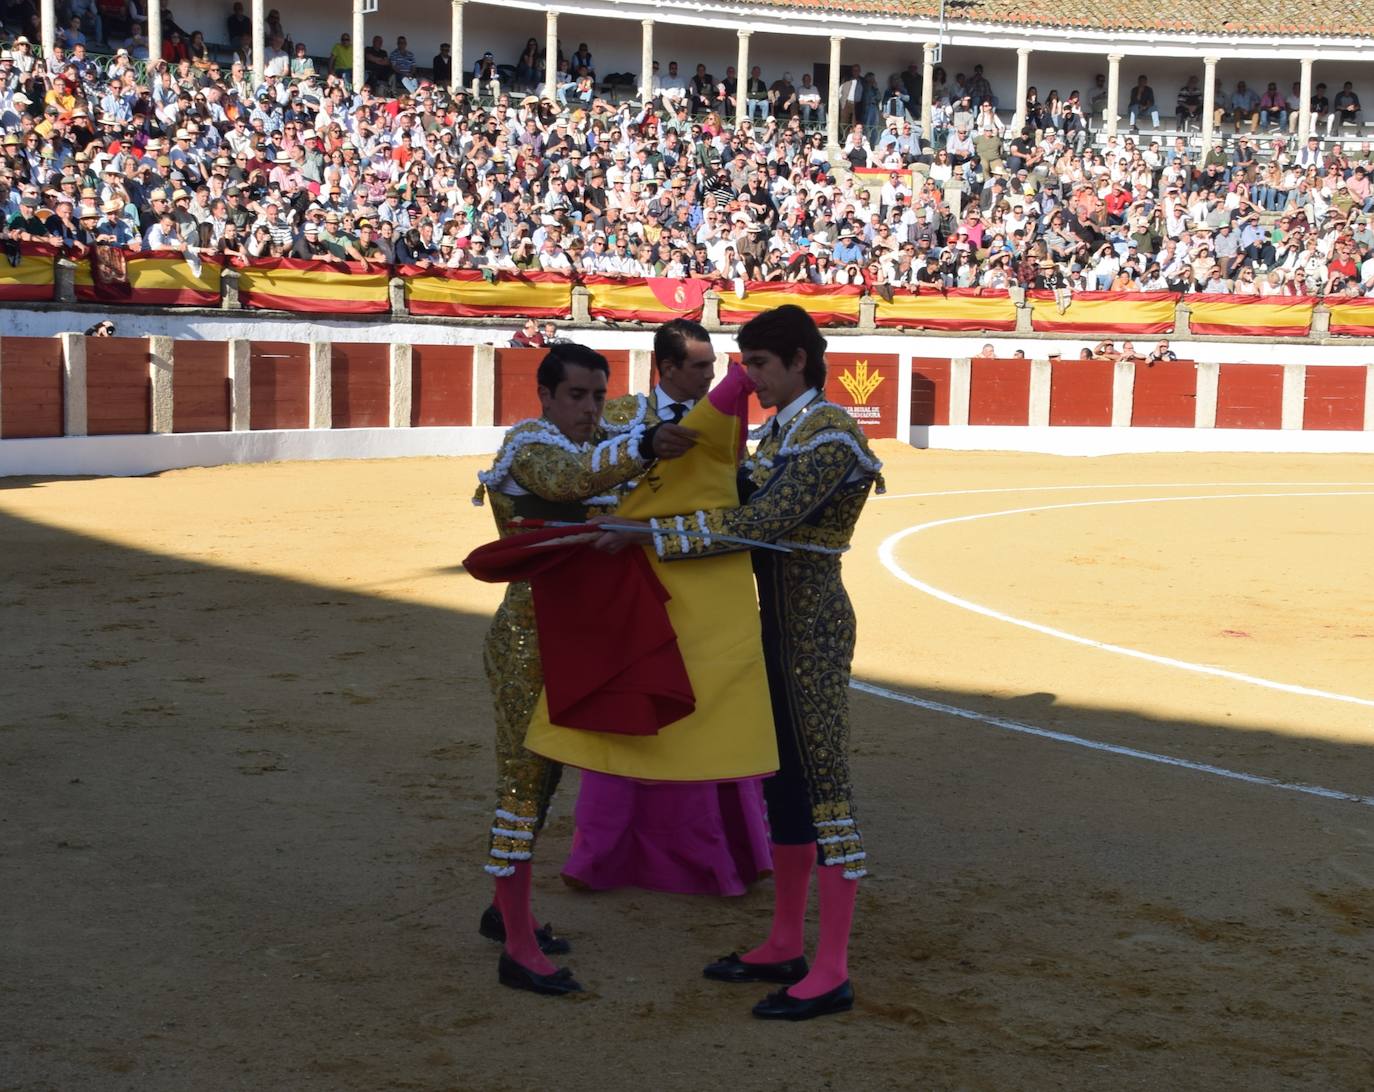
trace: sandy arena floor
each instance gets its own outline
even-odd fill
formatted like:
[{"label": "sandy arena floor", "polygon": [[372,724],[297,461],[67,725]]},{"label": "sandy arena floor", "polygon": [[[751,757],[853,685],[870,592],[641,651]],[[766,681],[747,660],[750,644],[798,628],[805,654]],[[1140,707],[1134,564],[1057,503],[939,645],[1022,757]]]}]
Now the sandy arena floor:
[{"label": "sandy arena floor", "polygon": [[128,480],[0,480],[0,832],[0,1090],[714,1089],[1369,1089],[1374,1081],[1374,589],[1368,539],[1374,523],[1374,458],[1171,456],[1080,460],[915,451],[889,444],[889,497],[870,503],[846,571],[862,625],[856,677],[883,692],[854,694],[856,778],[875,876],[863,885],[854,948],[857,1013],[803,1026],[760,1024],[747,1015],[762,988],[734,992],[699,978],[703,962],[760,937],[772,907],[767,883],[740,901],[569,892],[555,878],[570,837],[571,779],[537,865],[536,909],[576,942],[572,965],[593,993],[577,1003],[541,999],[496,985],[496,948],[474,932],[489,889],[480,867],[490,796],[490,714],[478,649],[500,589],[473,583],[457,562],[490,532],[490,514],[468,504],[478,459],[281,465],[189,471]]}]

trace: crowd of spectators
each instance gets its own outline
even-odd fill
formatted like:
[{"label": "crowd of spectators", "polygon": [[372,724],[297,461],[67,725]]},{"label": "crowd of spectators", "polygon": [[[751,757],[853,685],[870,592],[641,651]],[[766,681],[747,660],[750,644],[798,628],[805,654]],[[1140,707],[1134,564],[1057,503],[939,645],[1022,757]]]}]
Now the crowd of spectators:
[{"label": "crowd of spectators", "polygon": [[[235,50],[220,57],[164,10],[164,58],[142,65],[129,44],[97,59],[89,41],[142,30],[136,0],[70,0],[63,15],[69,30],[47,58],[35,54],[30,0],[10,0],[0,62],[0,196],[4,241],[47,240],[77,255],[100,245],[256,259],[276,256],[385,265],[705,279],[728,285],[764,281],[936,289],[1029,287],[1054,289],[1066,305],[1073,292],[1093,289],[1374,295],[1374,158],[1368,145],[1289,133],[1295,103],[1240,86],[1217,105],[1238,131],[1201,150],[1192,136],[1138,135],[1129,129],[1158,121],[1158,102],[1144,74],[1130,93],[1126,132],[1101,136],[1102,77],[1086,94],[1030,91],[1016,131],[981,64],[951,80],[937,68],[930,133],[921,132],[919,65],[880,78],[855,64],[841,82],[842,145],[836,157],[817,129],[825,110],[809,74],[723,74],[654,65],[649,101],[614,101],[586,43],[555,61],[553,83],[536,39],[507,64],[482,54],[455,95],[447,87],[454,62],[446,44],[425,68],[401,36],[390,51],[379,36],[365,49],[366,85],[351,88],[353,44],[346,34],[319,60],[270,13],[264,80],[252,81],[247,17],[236,2],[225,26]],[[1348,84],[1330,103],[1312,103],[1318,128],[1358,125],[1359,104]],[[1178,124],[1193,120],[1191,79],[1178,95]],[[748,122],[734,126],[739,93],[744,95]],[[618,75],[634,96],[637,77]]]}]

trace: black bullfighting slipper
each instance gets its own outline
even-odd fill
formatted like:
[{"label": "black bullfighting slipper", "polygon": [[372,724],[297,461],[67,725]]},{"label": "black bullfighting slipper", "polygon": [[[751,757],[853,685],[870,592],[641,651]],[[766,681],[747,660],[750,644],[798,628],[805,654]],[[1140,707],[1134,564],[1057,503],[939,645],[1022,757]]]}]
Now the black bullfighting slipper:
[{"label": "black bullfighting slipper", "polygon": [[[507,939],[502,915],[499,909],[490,905],[483,911],[479,924],[479,933],[485,938],[502,943]],[[569,940],[554,935],[550,924],[546,924],[536,929],[535,935],[541,951],[547,955],[558,955],[570,953],[572,949]]]},{"label": "black bullfighting slipper", "polygon": [[811,999],[792,998],[784,989],[769,995],[752,1009],[753,1015],[758,1018],[797,1021],[850,1011],[854,1003],[854,993],[851,983],[847,980],[834,989]]},{"label": "black bullfighting slipper", "polygon": [[737,953],[733,953],[706,966],[702,972],[705,978],[730,983],[771,983],[787,985],[798,983],[808,972],[808,964],[804,956],[780,962],[768,963],[746,963]]},{"label": "black bullfighting slipper", "polygon": [[522,966],[503,951],[499,963],[498,972],[499,982],[504,986],[552,996],[583,992],[583,987],[574,979],[569,968],[560,968],[550,975],[541,975]]}]

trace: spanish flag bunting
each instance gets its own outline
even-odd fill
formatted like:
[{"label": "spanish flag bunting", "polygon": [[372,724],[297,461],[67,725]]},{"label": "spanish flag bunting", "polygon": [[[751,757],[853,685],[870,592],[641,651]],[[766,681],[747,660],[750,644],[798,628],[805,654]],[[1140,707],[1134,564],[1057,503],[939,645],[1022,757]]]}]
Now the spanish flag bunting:
[{"label": "spanish flag bunting", "polygon": [[429,269],[424,270],[407,267],[400,270],[405,282],[408,308],[412,314],[433,316],[470,317],[566,318],[571,312],[571,279],[561,274],[541,272],[501,272],[493,277],[480,270]]},{"label": "spanish flag bunting", "polygon": [[1374,299],[1363,298],[1327,297],[1326,304],[1330,312],[1330,334],[1337,335],[1367,337],[1374,336]]},{"label": "spanish flag bunting", "polygon": [[217,256],[203,255],[188,256],[174,251],[133,252],[126,256],[128,288],[115,294],[97,284],[89,260],[77,263],[74,280],[77,299],[88,302],[117,302],[129,305],[218,307],[221,301],[222,259]]},{"label": "spanish flag bunting", "polygon": [[910,291],[896,288],[890,301],[881,295],[876,298],[875,322],[877,326],[950,331],[1014,331],[1016,326],[1016,308],[1006,290],[960,289]]},{"label": "spanish flag bunting", "polygon": [[743,298],[734,292],[722,292],[720,304],[720,321],[726,324],[743,324],[762,312],[787,304],[793,304],[808,312],[817,324],[823,326],[856,325],[859,317],[860,285],[838,286],[765,281],[745,283]]},{"label": "spanish flag bunting", "polygon": [[16,265],[7,260],[0,260],[0,302],[49,302],[55,298],[55,273],[54,264],[57,251],[51,245],[27,243],[20,243],[20,258]]},{"label": "spanish flag bunting", "polygon": [[[553,760],[604,773],[650,781],[710,781],[759,776],[776,770],[778,761],[751,561],[747,551],[663,564],[646,548],[653,569],[670,596],[667,609],[695,696],[695,711],[650,736],[584,731],[552,724],[546,697],[542,695],[527,732],[526,747]],[[743,369],[733,364],[726,377],[681,422],[699,433],[695,447],[681,458],[657,463],[622,503],[616,514],[631,519],[683,515],[682,528],[696,531],[695,510],[738,505],[736,474],[743,446],[748,399],[753,386]]]},{"label": "spanish flag bunting", "polygon": [[1190,329],[1193,334],[1229,336],[1307,336],[1310,330],[1315,299],[1308,296],[1238,296],[1227,294],[1200,293],[1185,297],[1190,313]]},{"label": "spanish flag bunting", "polygon": [[615,278],[600,276],[589,276],[583,282],[590,294],[590,313],[593,318],[651,323],[662,323],[677,318],[701,320],[704,296],[709,282],[702,280],[667,278]]},{"label": "spanish flag bunting", "polygon": [[1175,308],[1180,294],[1167,291],[1145,292],[1075,292],[1067,297],[1068,306],[1061,312],[1054,292],[1049,290],[1030,290],[1028,294],[1032,310],[1032,328],[1038,332],[1075,333],[1074,332],[1131,335],[1153,335],[1171,332],[1175,323]]},{"label": "spanish flag bunting", "polygon": [[364,314],[385,313],[390,309],[389,274],[384,266],[350,262],[330,262],[284,258],[262,259],[240,268],[239,293],[242,305],[247,308],[284,310],[305,313],[340,314]]}]

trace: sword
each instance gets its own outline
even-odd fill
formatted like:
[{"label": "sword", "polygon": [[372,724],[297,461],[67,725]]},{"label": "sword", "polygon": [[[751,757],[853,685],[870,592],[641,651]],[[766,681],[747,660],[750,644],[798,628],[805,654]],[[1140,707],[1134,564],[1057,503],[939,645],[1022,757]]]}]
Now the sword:
[{"label": "sword", "polygon": [[[594,525],[581,522],[519,518],[509,522],[509,526],[532,529],[553,528],[583,528],[596,531],[631,533],[647,533],[649,528],[626,525],[604,524]],[[745,537],[726,534],[709,533],[711,539],[758,549],[763,549],[783,553],[792,553],[789,547]],[[684,535],[698,538],[707,537],[708,533],[695,528],[660,528],[658,533],[665,535]]]}]

